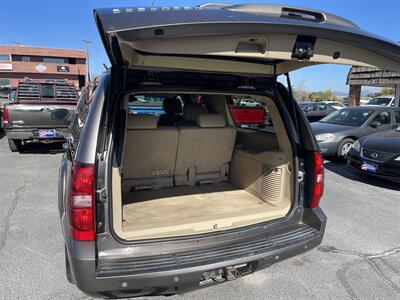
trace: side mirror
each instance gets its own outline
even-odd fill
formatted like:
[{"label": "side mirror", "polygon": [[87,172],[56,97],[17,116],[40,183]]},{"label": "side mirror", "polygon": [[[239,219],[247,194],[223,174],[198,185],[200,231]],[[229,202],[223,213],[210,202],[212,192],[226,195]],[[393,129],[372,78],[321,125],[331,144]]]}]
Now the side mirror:
[{"label": "side mirror", "polygon": [[372,128],[373,127],[376,128],[382,125],[383,124],[378,121],[374,121],[369,124]]}]

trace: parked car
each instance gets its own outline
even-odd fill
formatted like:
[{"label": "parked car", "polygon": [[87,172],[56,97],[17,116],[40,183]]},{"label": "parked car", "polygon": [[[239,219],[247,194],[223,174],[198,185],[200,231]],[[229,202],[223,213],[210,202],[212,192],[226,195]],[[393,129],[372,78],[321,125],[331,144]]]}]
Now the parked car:
[{"label": "parked car", "polygon": [[332,107],[337,110],[348,107],[346,106],[342,103],[337,101],[324,101],[325,105],[326,103],[327,105]]},{"label": "parked car", "polygon": [[394,109],[389,107],[369,106],[364,106],[360,107],[351,107],[342,109],[335,112],[322,119],[318,122],[310,124],[315,135],[322,154],[326,156],[330,156],[345,157],[350,149],[354,141],[366,135],[380,131],[391,129],[397,126],[394,114]]},{"label": "parked car", "polygon": [[347,156],[347,165],[358,172],[360,172],[393,181],[400,182],[400,108],[397,111],[397,120],[398,126],[396,130],[388,130],[366,136],[355,141]]},{"label": "parked car", "polygon": [[393,96],[378,96],[380,97],[376,97],[370,100],[365,104],[363,105],[371,105],[388,106],[394,106],[395,102],[395,97]]},{"label": "parked car", "polygon": [[[70,129],[75,135],[70,139],[60,168],[59,191],[60,216],[65,243],[68,278],[87,294],[108,297],[122,297],[181,293],[247,275],[317,246],[323,238],[326,218],[319,205],[323,190],[323,160],[308,122],[291,94],[289,77],[288,89],[277,81],[277,76],[318,63],[348,63],[400,70],[400,47],[362,31],[350,21],[318,11],[275,5],[237,5],[208,4],[195,8],[121,8],[94,10],[96,23],[112,66],[109,73],[103,75],[91,102],[87,104],[83,93]],[[155,114],[127,115],[128,94],[140,96],[165,95],[171,106],[178,106],[178,97],[192,99],[183,103],[183,125],[159,126]],[[229,98],[238,95],[255,98],[266,105],[273,122],[269,130],[235,126],[228,105]]]},{"label": "parked car", "polygon": [[244,99],[240,100],[238,104],[239,106],[252,107],[262,107],[262,104],[251,99]]},{"label": "parked car", "polygon": [[78,96],[74,86],[65,81],[37,81],[28,79],[20,82],[16,93],[15,100],[6,105],[3,112],[3,121],[7,138],[11,152],[16,152],[20,150],[23,145],[29,143],[48,143],[64,141],[69,124],[76,107]]},{"label": "parked car", "polygon": [[299,103],[309,122],[316,122],[333,112],[337,110],[333,105],[328,104],[324,102],[302,102],[300,103]]}]

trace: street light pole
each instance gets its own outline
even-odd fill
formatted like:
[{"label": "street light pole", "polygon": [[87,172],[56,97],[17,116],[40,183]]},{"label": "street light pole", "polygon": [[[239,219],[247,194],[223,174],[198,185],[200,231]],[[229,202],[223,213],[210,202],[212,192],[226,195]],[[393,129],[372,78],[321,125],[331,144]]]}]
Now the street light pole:
[{"label": "street light pole", "polygon": [[87,66],[86,79],[88,84],[89,83],[91,79],[90,78],[90,72],[89,55],[89,44],[92,44],[92,42],[87,40],[82,40],[83,43],[87,45],[86,46]]}]

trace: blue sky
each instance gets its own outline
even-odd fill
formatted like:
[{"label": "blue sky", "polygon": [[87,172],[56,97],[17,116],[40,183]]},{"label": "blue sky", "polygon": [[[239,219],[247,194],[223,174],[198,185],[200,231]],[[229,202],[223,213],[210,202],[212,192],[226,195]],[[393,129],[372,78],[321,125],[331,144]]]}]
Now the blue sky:
[{"label": "blue sky", "polygon": [[[90,62],[93,74],[100,74],[103,70],[102,62],[109,63],[101,43],[92,14],[93,8],[108,7],[122,7],[151,6],[153,0],[141,1],[71,0],[2,0],[0,15],[0,45],[9,45],[16,41],[26,45],[49,47],[79,49],[85,48],[80,40],[85,39],[93,42],[90,48],[91,57]],[[226,3],[281,3],[306,7],[326,11],[349,19],[365,30],[392,40],[398,42],[400,41],[400,0],[354,0],[314,1],[308,0],[298,1],[294,0],[264,1],[250,0],[244,1],[231,0]],[[308,91],[330,89],[337,91],[347,91],[346,78],[349,67],[343,66],[326,65],[310,67],[292,73],[292,81],[295,86],[303,82]],[[208,1],[176,0],[155,0],[155,6],[192,6]]]}]

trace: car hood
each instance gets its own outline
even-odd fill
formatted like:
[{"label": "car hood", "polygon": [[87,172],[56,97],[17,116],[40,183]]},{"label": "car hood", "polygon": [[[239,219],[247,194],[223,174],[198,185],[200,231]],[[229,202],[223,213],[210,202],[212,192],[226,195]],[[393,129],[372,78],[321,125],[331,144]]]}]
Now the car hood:
[{"label": "car hood", "polygon": [[235,5],[210,3],[196,7],[152,7],[96,9],[94,14],[98,29],[107,53],[112,64],[137,69],[166,69],[251,74],[278,75],[303,67],[324,63],[371,67],[400,72],[400,47],[395,43],[365,32],[348,20],[326,13],[308,9],[289,6],[260,4],[254,5],[249,4]]},{"label": "car hood", "polygon": [[392,130],[388,130],[364,137],[361,143],[361,147],[373,150],[392,153],[400,153],[400,131]]},{"label": "car hood", "polygon": [[326,133],[332,133],[345,131],[349,130],[353,130],[359,127],[351,126],[339,125],[326,123],[316,122],[310,124],[313,132],[315,136],[316,135]]}]

